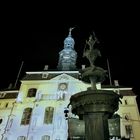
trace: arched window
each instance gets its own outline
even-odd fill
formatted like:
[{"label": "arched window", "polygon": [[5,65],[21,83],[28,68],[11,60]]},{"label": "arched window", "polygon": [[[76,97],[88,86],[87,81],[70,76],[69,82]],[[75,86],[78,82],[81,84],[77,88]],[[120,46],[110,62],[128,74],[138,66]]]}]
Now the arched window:
[{"label": "arched window", "polygon": [[19,140],[26,140],[26,137],[24,136],[20,136],[16,139]]},{"label": "arched window", "polygon": [[50,140],[50,136],[46,135],[42,136],[41,140]]},{"label": "arched window", "polygon": [[47,124],[51,124],[53,119],[53,115],[54,109],[53,107],[47,107],[45,110],[44,123]]},{"label": "arched window", "polygon": [[25,108],[22,116],[21,125],[28,125],[30,121],[31,118],[32,108]]},{"label": "arched window", "polygon": [[28,90],[27,97],[35,97],[36,95],[36,93],[37,89],[35,88],[31,88]]}]

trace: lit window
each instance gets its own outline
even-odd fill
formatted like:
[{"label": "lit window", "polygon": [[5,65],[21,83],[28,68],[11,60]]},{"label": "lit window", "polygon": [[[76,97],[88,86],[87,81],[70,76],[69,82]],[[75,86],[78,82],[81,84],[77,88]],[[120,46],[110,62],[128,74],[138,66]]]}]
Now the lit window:
[{"label": "lit window", "polygon": [[50,140],[50,136],[46,135],[42,136],[41,140]]},{"label": "lit window", "polygon": [[26,140],[26,137],[24,136],[20,136],[16,139],[19,140]]},{"label": "lit window", "polygon": [[26,108],[25,110],[24,108],[23,117],[22,115],[21,125],[28,125],[30,121],[31,118],[32,108]]},{"label": "lit window", "polygon": [[44,122],[46,124],[51,124],[53,119],[53,115],[54,109],[53,107],[48,107],[45,109],[45,113]]},{"label": "lit window", "polygon": [[36,95],[36,93],[37,89],[35,88],[30,88],[28,91],[27,97],[35,97]]}]

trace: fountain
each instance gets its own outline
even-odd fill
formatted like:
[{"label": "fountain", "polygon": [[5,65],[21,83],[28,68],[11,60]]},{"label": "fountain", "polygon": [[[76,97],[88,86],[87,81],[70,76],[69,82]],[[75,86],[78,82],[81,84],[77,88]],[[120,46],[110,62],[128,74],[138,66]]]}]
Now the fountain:
[{"label": "fountain", "polygon": [[72,107],[72,113],[79,116],[79,120],[83,120],[85,124],[85,139],[88,140],[109,140],[109,134],[108,119],[112,117],[114,113],[118,110],[119,106],[119,103],[121,96],[116,93],[112,91],[106,90],[101,90],[97,89],[96,84],[99,82],[103,82],[105,79],[107,72],[107,71],[100,67],[95,66],[95,61],[97,57],[101,55],[100,51],[96,48],[95,47],[95,43],[98,43],[98,41],[94,33],[93,34],[89,36],[89,38],[86,42],[85,47],[83,53],[83,57],[85,57],[89,60],[90,66],[80,70],[82,82],[83,81],[91,84],[91,87],[86,90],[75,94],[71,96],[69,105],[67,106],[71,105]]}]

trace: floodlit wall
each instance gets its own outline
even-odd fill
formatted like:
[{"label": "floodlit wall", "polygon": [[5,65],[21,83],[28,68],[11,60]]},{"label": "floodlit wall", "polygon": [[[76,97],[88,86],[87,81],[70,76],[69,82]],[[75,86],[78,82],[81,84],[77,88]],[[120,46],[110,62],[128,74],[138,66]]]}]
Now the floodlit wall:
[{"label": "floodlit wall", "polygon": [[[66,74],[62,74],[58,76],[49,80],[26,80],[22,81],[18,96],[16,99],[0,99],[0,116],[2,120],[0,124],[0,139],[3,140],[7,139],[8,140],[24,140],[25,138],[28,140],[56,140],[60,139],[63,140],[67,140],[68,136],[68,123],[64,112],[69,102],[71,95],[85,90],[91,85],[83,83],[79,80],[72,77]],[[120,104],[120,108],[116,113],[120,114],[121,118],[121,135],[126,137],[130,137],[129,136],[126,129],[132,128],[131,134],[132,140],[139,140],[140,136],[140,123],[138,110],[135,96],[124,96],[122,100],[122,104]],[[99,90],[102,86],[98,83],[97,87]],[[71,117],[77,117],[70,113],[68,115]],[[113,88],[108,90],[114,90]],[[5,104],[8,103],[8,107],[7,104]]]}]

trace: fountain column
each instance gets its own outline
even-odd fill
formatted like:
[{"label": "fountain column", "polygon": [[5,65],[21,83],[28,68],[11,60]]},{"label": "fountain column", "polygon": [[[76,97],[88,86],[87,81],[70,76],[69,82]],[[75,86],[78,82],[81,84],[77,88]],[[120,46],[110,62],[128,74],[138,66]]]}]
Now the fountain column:
[{"label": "fountain column", "polygon": [[109,131],[107,125],[108,127],[108,114],[102,113],[89,113],[84,115],[85,127],[85,135],[86,133],[85,138],[87,140],[110,140],[108,139],[109,137]]}]

